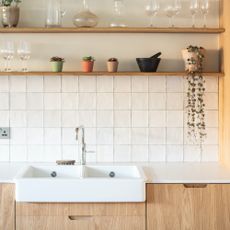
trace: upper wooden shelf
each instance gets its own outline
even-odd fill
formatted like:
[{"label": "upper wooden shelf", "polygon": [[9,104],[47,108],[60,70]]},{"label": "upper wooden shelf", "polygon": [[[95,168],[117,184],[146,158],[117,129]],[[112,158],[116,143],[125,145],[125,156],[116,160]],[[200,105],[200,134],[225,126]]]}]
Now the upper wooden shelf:
[{"label": "upper wooden shelf", "polygon": [[[73,75],[80,76],[183,76],[181,77],[186,76],[186,73],[184,72],[127,72],[129,71],[124,72],[120,72],[112,73],[104,71],[96,71],[88,73],[83,72],[79,71],[75,71],[59,72],[40,71],[38,72],[0,72],[0,76],[5,76],[9,75],[16,76],[14,75],[20,76],[24,75],[25,76],[41,76],[45,75],[50,76],[61,76],[59,75],[66,76],[70,75],[69,76]],[[211,72],[206,72],[202,74],[204,75],[203,76],[217,77],[221,77],[225,75],[223,73]]]},{"label": "upper wooden shelf", "polygon": [[84,28],[67,27],[57,28],[46,28],[40,27],[22,28],[16,27],[18,28],[0,28],[0,33],[196,33],[217,34],[225,32],[225,28],[187,28],[183,27],[177,28],[178,27],[170,28],[160,28],[140,27],[136,27],[114,28],[106,27]]}]

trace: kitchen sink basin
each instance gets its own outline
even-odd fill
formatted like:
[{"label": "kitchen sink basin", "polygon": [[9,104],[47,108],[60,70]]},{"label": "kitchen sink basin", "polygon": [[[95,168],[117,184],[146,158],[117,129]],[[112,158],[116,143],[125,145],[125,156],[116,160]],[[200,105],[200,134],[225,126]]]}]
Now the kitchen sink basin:
[{"label": "kitchen sink basin", "polygon": [[15,177],[16,189],[16,201],[19,202],[141,202],[145,201],[145,176],[141,168],[136,166],[113,166],[91,165],[85,166],[27,166]]}]

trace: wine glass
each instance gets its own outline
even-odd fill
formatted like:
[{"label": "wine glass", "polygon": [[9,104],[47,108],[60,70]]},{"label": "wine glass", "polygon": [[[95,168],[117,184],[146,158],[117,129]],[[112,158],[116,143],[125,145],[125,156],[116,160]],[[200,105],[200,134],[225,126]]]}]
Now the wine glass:
[{"label": "wine glass", "polygon": [[28,61],[30,58],[31,54],[31,50],[30,45],[29,43],[25,41],[21,41],[18,46],[17,51],[18,54],[20,59],[22,62],[22,69],[20,69],[24,72],[27,72],[28,70]]},{"label": "wine glass", "polygon": [[165,9],[166,14],[169,19],[169,23],[170,27],[174,27],[175,26],[174,23],[174,17],[179,14],[182,7],[180,0],[173,0],[171,4],[168,5]]},{"label": "wine glass", "polygon": [[201,6],[201,10],[203,17],[203,27],[205,28],[207,25],[207,15],[209,11],[209,0],[203,0],[201,1],[201,5],[200,8]]},{"label": "wine glass", "polygon": [[150,16],[150,27],[153,27],[153,20],[154,18],[157,14],[160,8],[160,6],[158,0],[149,0],[145,8],[145,11],[148,16]]},{"label": "wine glass", "polygon": [[199,0],[189,0],[191,1],[190,4],[190,10],[192,17],[192,27],[195,27],[195,17],[199,11]]},{"label": "wine glass", "polygon": [[4,65],[4,69],[3,71],[7,72],[11,72],[11,65],[10,63],[14,57],[15,51],[14,42],[10,41],[4,41],[2,46],[0,50],[0,54],[1,53],[5,63]]}]

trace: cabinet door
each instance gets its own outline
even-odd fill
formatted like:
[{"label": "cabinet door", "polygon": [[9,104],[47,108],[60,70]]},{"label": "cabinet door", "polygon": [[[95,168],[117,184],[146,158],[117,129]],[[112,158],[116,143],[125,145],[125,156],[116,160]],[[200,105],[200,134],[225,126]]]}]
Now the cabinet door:
[{"label": "cabinet door", "polygon": [[14,230],[15,220],[15,204],[14,185],[12,184],[0,184],[0,230]]},{"label": "cabinet door", "polygon": [[82,230],[145,230],[145,203],[138,203],[134,204],[128,203],[100,204],[94,203],[90,204],[86,203],[78,204],[55,204],[17,203],[16,208],[16,222],[17,230],[73,230],[77,229]]},{"label": "cabinet door", "polygon": [[174,229],[179,230],[230,230],[230,185],[181,185],[183,184],[171,185],[147,185],[147,222],[148,230],[170,230]]}]

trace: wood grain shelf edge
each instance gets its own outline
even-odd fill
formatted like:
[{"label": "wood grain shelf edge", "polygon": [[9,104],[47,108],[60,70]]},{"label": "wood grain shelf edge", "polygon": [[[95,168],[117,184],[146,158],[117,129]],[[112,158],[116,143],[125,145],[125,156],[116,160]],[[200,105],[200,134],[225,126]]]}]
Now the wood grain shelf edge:
[{"label": "wood grain shelf edge", "polygon": [[[36,71],[32,72],[0,72],[0,76],[42,76],[40,75],[49,76],[61,76],[59,75],[66,76],[76,75],[85,76],[154,76],[152,77],[157,76],[186,76],[186,73],[184,72],[119,72],[113,73],[98,71],[87,73],[82,72],[78,71],[73,71],[59,72],[39,71],[40,72]],[[204,75],[203,76],[223,77],[224,75],[224,73],[216,72],[206,72],[202,74]]]},{"label": "wood grain shelf edge", "polygon": [[16,28],[0,28],[0,33],[202,33],[213,34],[224,33],[226,29],[222,28],[202,28],[180,27],[168,28],[166,27],[153,28],[145,27],[137,27],[115,28],[106,27],[84,28],[67,27],[57,28],[34,27],[23,28],[18,27]]}]

